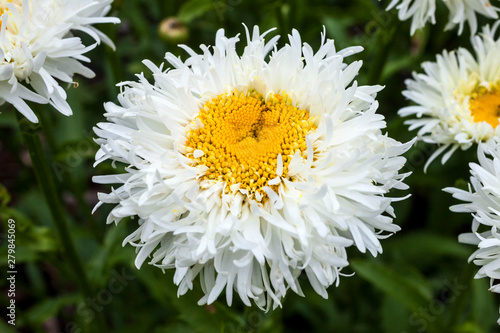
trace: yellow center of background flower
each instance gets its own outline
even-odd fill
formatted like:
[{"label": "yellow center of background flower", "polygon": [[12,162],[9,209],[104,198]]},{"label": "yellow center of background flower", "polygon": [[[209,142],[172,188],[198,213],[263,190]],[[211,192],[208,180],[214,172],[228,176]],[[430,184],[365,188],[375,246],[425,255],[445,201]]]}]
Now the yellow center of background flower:
[{"label": "yellow center of background flower", "polygon": [[499,123],[500,111],[500,87],[496,85],[492,89],[488,89],[484,87],[479,87],[471,96],[469,102],[470,110],[475,122],[480,122],[484,121],[490,124],[495,128]]},{"label": "yellow center of background flower", "polygon": [[[7,14],[11,15],[9,8],[7,6],[8,3],[11,3],[18,9],[19,13],[22,13],[22,0],[0,0],[0,27],[2,23],[2,17],[5,13],[9,13]],[[5,27],[8,29],[9,27],[10,26]],[[17,33],[17,32],[18,31],[14,32]]]},{"label": "yellow center of background flower", "polygon": [[205,103],[197,118],[203,124],[202,128],[189,131],[186,145],[188,156],[199,164],[207,166],[208,170],[202,178],[223,181],[227,182],[229,186],[240,183],[240,189],[245,189],[250,193],[258,193],[265,196],[262,187],[269,186],[268,181],[277,177],[278,155],[282,155],[283,170],[281,175],[286,176],[288,172],[288,166],[294,154],[298,152],[305,158],[307,148],[306,135],[316,129],[312,119],[307,111],[294,107],[288,97],[278,94],[270,96],[266,102],[261,94],[254,92],[240,93],[236,90],[228,94],[222,94]]}]

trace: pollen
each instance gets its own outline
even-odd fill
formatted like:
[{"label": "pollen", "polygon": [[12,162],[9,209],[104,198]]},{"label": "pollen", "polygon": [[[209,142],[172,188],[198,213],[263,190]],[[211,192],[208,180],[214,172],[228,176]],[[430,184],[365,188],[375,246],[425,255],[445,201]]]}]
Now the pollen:
[{"label": "pollen", "polygon": [[[15,6],[19,12],[20,13],[22,13],[22,0],[0,0],[0,27],[2,24],[2,17],[6,12],[7,14],[12,15],[8,7],[9,3]],[[12,32],[17,33],[17,28],[8,24],[6,28],[7,29],[12,31]],[[16,30],[14,31],[11,30]]]},{"label": "pollen", "polygon": [[[8,5],[9,3],[12,4],[21,12],[22,6],[22,0],[0,0],[0,16],[1,16],[6,12],[10,12]],[[1,23],[1,19],[0,17],[0,21]]]},{"label": "pollen", "polygon": [[500,110],[500,86],[494,84],[492,89],[488,89],[485,87],[480,87],[474,92],[472,94],[469,101],[470,110],[475,122],[481,122],[483,121],[488,123],[495,128],[499,124]]},{"label": "pollen", "polygon": [[220,95],[206,102],[200,111],[195,122],[202,122],[200,128],[188,131],[186,146],[187,156],[194,160],[195,164],[207,166],[207,171],[201,178],[206,179],[226,182],[226,192],[231,185],[239,184],[239,190],[246,190],[249,195],[254,195],[258,198],[265,198],[266,194],[262,187],[268,186],[276,191],[278,185],[274,181],[270,186],[269,181],[279,177],[286,177],[291,159],[297,153],[306,159],[307,155],[307,147],[306,136],[314,131],[316,127],[308,111],[295,107],[287,95],[273,94],[265,98],[256,92],[241,93],[235,90],[230,93]]}]

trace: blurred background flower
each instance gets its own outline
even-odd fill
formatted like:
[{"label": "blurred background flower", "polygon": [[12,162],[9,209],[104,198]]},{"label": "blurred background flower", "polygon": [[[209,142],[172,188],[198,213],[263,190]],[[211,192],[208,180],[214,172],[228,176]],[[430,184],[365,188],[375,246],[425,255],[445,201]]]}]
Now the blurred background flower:
[{"label": "blurred background flower", "polygon": [[[86,1],[77,0],[65,1],[36,0],[14,0],[10,1],[2,0],[0,4],[1,29],[0,40],[0,105],[6,102],[12,105],[27,118],[33,122],[38,122],[38,118],[25,100],[42,104],[49,103],[60,112],[65,115],[72,115],[72,110],[66,100],[67,96],[64,88],[60,86],[60,82],[72,83],[74,74],[78,74],[90,78],[95,75],[92,70],[84,66],[81,62],[91,62],[84,54],[103,41],[114,48],[110,39],[91,25],[98,23],[119,23],[120,19],[105,16],[110,9],[112,0]],[[78,31],[85,32],[94,39],[95,44],[86,46],[79,37],[75,37],[71,31]]]},{"label": "blurred background flower", "polygon": [[465,233],[460,235],[460,242],[478,246],[478,250],[473,253],[468,260],[481,267],[475,277],[480,278],[489,277],[491,286],[489,290],[500,294],[500,286],[498,282],[500,275],[500,237],[498,230],[500,227],[500,186],[499,172],[500,160],[500,148],[498,144],[498,140],[492,140],[487,143],[480,144],[478,150],[478,156],[479,164],[471,163],[470,168],[471,176],[468,190],[463,190],[456,188],[446,188],[445,191],[451,193],[454,198],[464,201],[451,207],[452,212],[458,212],[471,213],[473,217],[472,228],[472,233]]},{"label": "blurred background flower", "polygon": [[465,150],[476,144],[499,136],[500,132],[499,122],[500,110],[500,59],[498,55],[500,51],[500,37],[497,32],[500,22],[499,20],[492,28],[485,26],[481,35],[472,37],[471,42],[475,55],[463,47],[451,52],[445,51],[436,57],[436,62],[426,62],[422,64],[425,74],[412,73],[413,78],[406,81],[407,89],[402,94],[417,105],[404,106],[398,113],[403,117],[415,115],[416,119],[405,120],[410,130],[418,129],[418,138],[424,142],[438,144],[439,148],[430,156],[424,170],[437,157],[443,153],[442,162],[443,165],[458,148]]},{"label": "blurred background flower", "polygon": [[472,36],[476,33],[478,26],[478,22],[477,15],[482,15],[491,19],[498,19],[498,14],[500,2],[496,0],[436,0],[419,0],[392,0],[387,9],[388,11],[395,7],[398,11],[398,18],[401,20],[407,20],[411,18],[411,28],[410,32],[412,36],[415,31],[422,28],[429,22],[432,24],[436,24],[436,16],[437,6],[445,5],[449,11],[448,23],[445,28],[446,30],[451,29],[458,25],[458,35],[462,34],[464,27],[464,23],[467,21]]}]

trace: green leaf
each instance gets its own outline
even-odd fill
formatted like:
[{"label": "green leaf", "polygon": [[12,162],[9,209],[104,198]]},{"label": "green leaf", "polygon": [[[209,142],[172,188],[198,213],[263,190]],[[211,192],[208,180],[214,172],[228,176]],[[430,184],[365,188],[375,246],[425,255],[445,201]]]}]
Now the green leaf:
[{"label": "green leaf", "polygon": [[[89,261],[87,265],[87,269],[90,279],[94,285],[102,286],[106,282],[107,272],[111,270],[116,265],[131,261],[134,255],[131,250],[122,248],[121,243],[125,235],[127,221],[124,220],[116,226],[109,227],[105,235],[104,242],[97,250],[93,252],[93,256]],[[119,255],[123,261],[117,260],[109,260],[113,258],[112,253],[114,252]]]},{"label": "green leaf", "polygon": [[[15,257],[16,261],[16,265],[23,263],[32,262],[36,262],[40,260],[43,256],[42,253],[38,252],[32,251],[24,247],[16,247],[16,255]],[[8,252],[7,247],[3,247],[5,248],[0,248],[0,256],[4,258],[7,258]],[[5,259],[0,265],[0,267],[3,266],[7,265],[7,261]],[[43,259],[47,259],[46,257]]]},{"label": "green leaf", "polygon": [[0,208],[2,208],[6,207],[9,202],[10,202],[11,198],[10,194],[9,194],[7,189],[1,183],[0,186]]},{"label": "green leaf", "polygon": [[[8,324],[4,318],[0,318],[0,331],[4,333],[14,333],[18,332],[13,328],[17,326],[15,326]],[[8,320],[10,320],[9,318]]]},{"label": "green leaf", "polygon": [[59,246],[55,236],[54,238],[54,230],[48,227],[35,225],[25,214],[18,210],[7,206],[10,200],[10,195],[5,187],[0,184],[0,214],[4,223],[5,230],[7,230],[7,222],[11,219],[15,221],[15,238],[16,246],[24,247],[35,252],[50,252],[57,251]]},{"label": "green leaf", "polygon": [[24,319],[31,324],[36,326],[40,326],[46,321],[50,318],[58,314],[62,307],[69,305],[74,304],[81,300],[81,295],[77,294],[70,295],[66,295],[55,298],[47,299],[37,304],[28,310],[24,315]]},{"label": "green leaf", "polygon": [[409,318],[410,314],[405,308],[400,306],[400,303],[390,296],[387,296],[383,299],[381,312],[382,318],[382,324],[385,333],[399,333],[404,332],[409,330]]},{"label": "green leaf", "polygon": [[193,330],[188,326],[184,324],[180,323],[176,323],[161,328],[157,328],[153,333],[194,333],[195,331]]},{"label": "green leaf", "polygon": [[55,161],[62,164],[68,168],[73,169],[83,164],[87,160],[93,159],[97,150],[98,146],[94,143],[90,132],[86,131],[84,133],[85,137],[69,141],[62,147],[54,158],[54,162]]},{"label": "green leaf", "polygon": [[467,180],[460,178],[461,179],[457,179],[454,184],[454,187],[467,191],[469,186],[469,182]]},{"label": "green leaf", "polygon": [[197,305],[199,294],[192,291],[188,292],[179,299],[177,296],[177,288],[165,274],[161,274],[157,268],[153,267],[145,267],[136,271],[136,275],[144,284],[148,289],[150,294],[158,301],[168,306],[173,306],[179,313],[179,317],[196,332],[203,333],[217,333],[224,332],[228,325],[233,328],[245,325],[245,321],[230,309],[218,303],[206,306],[201,306]]},{"label": "green leaf", "polygon": [[474,321],[486,331],[490,331],[497,326],[496,321],[498,317],[498,307],[495,301],[494,295],[489,289],[489,281],[486,279],[474,279],[472,282],[472,314]]},{"label": "green leaf", "polygon": [[458,327],[455,332],[458,333],[486,333],[487,331],[482,330],[478,323],[472,322],[468,321],[470,322],[466,322]]},{"label": "green leaf", "polygon": [[418,267],[420,263],[424,264],[430,262],[439,262],[444,257],[454,257],[466,261],[471,251],[464,245],[459,243],[456,239],[442,236],[441,235],[421,232],[415,232],[410,234],[394,238],[387,241],[384,246],[385,252],[390,253],[399,253],[404,257],[406,262],[410,262]]},{"label": "green leaf", "polygon": [[[285,321],[289,320],[290,318],[299,317],[311,324],[313,331],[317,331],[321,329],[332,331],[339,328],[342,332],[342,328],[349,327],[349,318],[337,308],[338,303],[326,300],[305,284],[304,291],[307,302],[304,302],[304,298],[293,293],[287,295],[286,302],[284,306],[284,313],[287,315],[283,317]],[[347,286],[345,284],[343,288],[344,291]]]},{"label": "green leaf", "polygon": [[178,20],[186,24],[201,16],[207,12],[213,9],[214,1],[210,0],[191,0],[184,3],[180,9],[178,13]]},{"label": "green leaf", "polygon": [[429,303],[432,297],[429,296],[429,292],[425,291],[425,285],[417,286],[414,280],[401,273],[400,272],[370,261],[362,260],[355,260],[351,262],[351,264],[357,274],[368,281],[399,302],[405,307],[410,310],[415,311]]},{"label": "green leaf", "polygon": [[433,295],[431,286],[429,282],[425,278],[420,271],[413,266],[403,263],[397,263],[396,269],[399,274],[407,279],[409,283],[413,285],[415,289],[427,299],[432,299]]},{"label": "green leaf", "polygon": [[402,70],[402,69],[407,68],[414,62],[414,56],[412,55],[408,55],[388,62],[382,73],[382,81],[385,81],[392,76],[396,74]]},{"label": "green leaf", "polygon": [[8,216],[14,220],[16,225],[16,246],[21,246],[35,252],[53,252],[58,250],[59,244],[55,236],[55,231],[48,227],[35,225],[23,214],[15,209],[5,208],[1,215]]}]

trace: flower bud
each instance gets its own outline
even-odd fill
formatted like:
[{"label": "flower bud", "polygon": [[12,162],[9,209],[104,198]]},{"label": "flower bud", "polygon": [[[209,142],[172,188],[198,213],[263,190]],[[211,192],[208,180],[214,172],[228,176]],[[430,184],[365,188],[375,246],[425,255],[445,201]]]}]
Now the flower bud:
[{"label": "flower bud", "polygon": [[175,17],[170,17],[163,20],[159,25],[158,32],[161,39],[167,43],[171,43],[176,44],[184,41],[189,37],[189,32],[186,26]]}]

